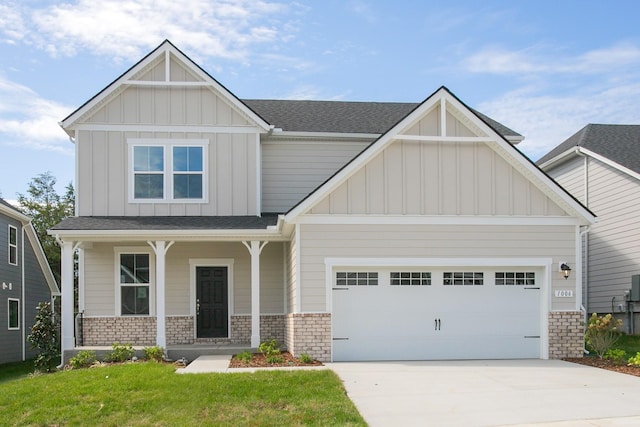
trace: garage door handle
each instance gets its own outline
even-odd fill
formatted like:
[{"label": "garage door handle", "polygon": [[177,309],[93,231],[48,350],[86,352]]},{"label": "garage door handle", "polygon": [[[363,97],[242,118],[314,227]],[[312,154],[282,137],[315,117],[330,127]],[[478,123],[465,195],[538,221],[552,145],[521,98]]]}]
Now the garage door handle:
[{"label": "garage door handle", "polygon": [[332,338],[332,340],[337,341],[349,340],[349,338]]},{"label": "garage door handle", "polygon": [[441,320],[438,318],[436,318],[435,321],[435,329],[436,331],[440,330],[441,324]]}]

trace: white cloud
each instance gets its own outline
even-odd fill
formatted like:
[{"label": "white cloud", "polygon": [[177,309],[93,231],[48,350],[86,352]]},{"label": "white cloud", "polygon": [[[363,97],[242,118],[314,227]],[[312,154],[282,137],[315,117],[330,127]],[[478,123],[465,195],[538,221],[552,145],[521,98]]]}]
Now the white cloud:
[{"label": "white cloud", "polygon": [[263,0],[79,0],[36,9],[29,9],[16,3],[0,8],[0,31],[9,43],[23,42],[34,45],[55,57],[76,55],[80,51],[90,51],[97,55],[104,55],[127,61],[135,60],[167,38],[196,56],[213,57],[240,60],[249,57],[250,49],[256,46],[273,45],[291,37],[291,25],[280,21],[283,11],[290,6]]},{"label": "white cloud", "polygon": [[71,145],[63,130],[58,126],[58,120],[68,114],[73,108],[40,97],[34,91],[27,87],[10,81],[0,76],[0,114],[0,135],[7,144],[61,152],[71,154],[73,150]]}]

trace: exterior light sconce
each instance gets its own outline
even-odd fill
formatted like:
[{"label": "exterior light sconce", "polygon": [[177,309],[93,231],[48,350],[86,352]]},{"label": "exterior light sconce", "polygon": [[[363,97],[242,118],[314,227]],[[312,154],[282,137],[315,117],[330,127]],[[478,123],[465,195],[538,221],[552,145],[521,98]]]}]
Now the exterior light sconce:
[{"label": "exterior light sconce", "polygon": [[566,261],[564,261],[559,263],[559,269],[566,281],[569,277],[572,269],[569,266]]}]

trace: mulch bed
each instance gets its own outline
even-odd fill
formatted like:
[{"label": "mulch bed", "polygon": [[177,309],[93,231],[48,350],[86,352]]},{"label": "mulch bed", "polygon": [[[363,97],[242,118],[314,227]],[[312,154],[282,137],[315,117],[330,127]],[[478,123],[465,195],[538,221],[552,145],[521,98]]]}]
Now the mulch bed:
[{"label": "mulch bed", "polygon": [[616,365],[612,360],[601,359],[597,357],[585,357],[581,358],[568,358],[562,359],[569,362],[576,363],[609,370],[627,374],[636,376],[640,376],[640,366]]},{"label": "mulch bed", "polygon": [[245,368],[249,367],[256,368],[267,367],[271,368],[272,367],[315,366],[324,366],[321,362],[314,360],[310,363],[302,363],[288,352],[281,352],[281,356],[285,361],[282,363],[268,363],[264,354],[258,353],[253,354],[252,360],[249,362],[244,362],[240,360],[234,355],[231,360],[229,366],[231,368]]}]

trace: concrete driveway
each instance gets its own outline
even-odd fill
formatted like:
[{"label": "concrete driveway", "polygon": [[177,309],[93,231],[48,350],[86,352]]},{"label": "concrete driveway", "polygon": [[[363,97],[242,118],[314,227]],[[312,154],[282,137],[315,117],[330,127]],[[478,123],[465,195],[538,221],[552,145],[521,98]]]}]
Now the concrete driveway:
[{"label": "concrete driveway", "polygon": [[640,426],[640,378],[628,375],[556,360],[499,360],[495,361],[455,361],[332,363],[328,364],[342,379],[349,396],[370,426],[474,426],[539,425],[563,427],[574,426]]}]

